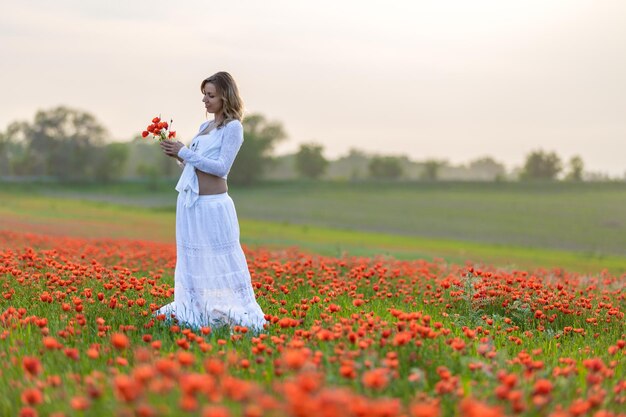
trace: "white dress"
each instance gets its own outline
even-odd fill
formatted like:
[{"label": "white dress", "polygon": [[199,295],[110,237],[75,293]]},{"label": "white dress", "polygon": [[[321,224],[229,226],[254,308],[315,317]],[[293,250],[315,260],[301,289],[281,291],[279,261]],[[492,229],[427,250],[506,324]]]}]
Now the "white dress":
[{"label": "white dress", "polygon": [[[240,325],[261,329],[266,322],[264,315],[255,297],[245,256],[240,244],[238,219],[233,201],[227,193],[212,195],[199,195],[196,169],[226,178],[232,164],[243,142],[243,127],[237,119],[218,129],[213,129],[208,135],[196,135],[189,148],[183,147],[178,154],[184,161],[184,168],[176,187],[179,192],[176,213],[176,231],[177,259],[175,271],[175,284],[174,301],[160,308],[155,314],[165,314],[168,318],[173,314],[179,321],[194,326]],[[202,123],[199,132],[203,131],[208,123]]]}]

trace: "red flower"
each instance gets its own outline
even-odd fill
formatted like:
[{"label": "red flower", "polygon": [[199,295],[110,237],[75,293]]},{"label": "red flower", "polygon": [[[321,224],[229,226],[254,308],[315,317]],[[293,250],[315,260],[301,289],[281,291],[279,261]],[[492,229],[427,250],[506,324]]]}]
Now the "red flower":
[{"label": "red flower", "polygon": [[33,376],[37,375],[42,371],[42,367],[41,363],[38,358],[33,357],[30,357],[26,356],[28,357],[24,357],[22,362],[24,370],[29,374]]},{"label": "red flower", "polygon": [[364,373],[362,379],[364,386],[374,389],[383,389],[387,386],[388,382],[387,370],[382,368],[378,368]]},{"label": "red flower", "polygon": [[552,384],[549,380],[545,379],[540,379],[535,382],[534,386],[533,393],[537,395],[545,395],[550,394],[553,388]]},{"label": "red flower", "polygon": [[25,407],[20,410],[19,417],[37,417],[38,415],[37,411],[31,407]]},{"label": "red flower", "polygon": [[43,400],[43,395],[39,389],[35,388],[28,388],[23,391],[21,395],[22,402],[28,405],[33,405],[40,404]]},{"label": "red flower", "polygon": [[195,356],[191,353],[186,351],[182,351],[178,353],[177,358],[179,363],[183,366],[188,366],[192,365],[195,361]]},{"label": "red flower", "polygon": [[301,368],[306,363],[307,359],[307,352],[299,349],[287,349],[283,354],[283,359],[288,368],[296,370]]},{"label": "red flower", "polygon": [[76,410],[85,410],[89,408],[90,404],[89,400],[85,397],[81,396],[76,396],[71,399],[70,402],[71,407]]},{"label": "red flower", "polygon": [[202,413],[202,417],[230,417],[230,412],[227,407],[211,405],[207,405],[203,410]]},{"label": "red flower", "polygon": [[128,348],[128,347],[130,343],[128,338],[125,334],[119,333],[114,333],[111,338],[111,342],[116,349],[122,350]]},{"label": "red flower", "polygon": [[460,414],[464,416],[471,417],[500,417],[504,415],[502,410],[498,407],[492,407],[484,403],[474,399],[470,397],[465,397],[459,404]]},{"label": "red flower", "polygon": [[55,349],[59,349],[63,347],[63,345],[57,341],[54,337],[48,336],[43,338],[43,344],[46,349],[50,349],[51,350]]},{"label": "red flower", "polygon": [[138,398],[142,394],[142,389],[139,383],[132,378],[127,375],[117,375],[114,380],[114,384],[115,392],[118,398],[126,402],[131,402]]},{"label": "red flower", "polygon": [[430,401],[428,402],[422,402],[413,404],[410,409],[412,417],[438,417],[440,414],[440,409],[438,401]]},{"label": "red flower", "polygon": [[216,376],[222,375],[224,373],[225,369],[224,363],[216,359],[210,358],[212,359],[209,359],[205,360],[204,365],[205,370],[210,374]]},{"label": "red flower", "polygon": [[166,140],[175,137],[175,132],[168,131],[171,127],[172,121],[171,119],[169,123],[165,121],[161,121],[160,117],[156,117],[152,119],[152,123],[148,125],[146,129],[142,133],[142,137],[146,138],[149,134],[153,134],[153,138],[158,139],[158,141]]}]

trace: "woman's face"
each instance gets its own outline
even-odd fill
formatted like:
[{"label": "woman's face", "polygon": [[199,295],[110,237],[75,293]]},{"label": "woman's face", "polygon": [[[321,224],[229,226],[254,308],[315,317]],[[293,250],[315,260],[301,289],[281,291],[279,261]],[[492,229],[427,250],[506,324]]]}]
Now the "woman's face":
[{"label": "woman's face", "polygon": [[206,110],[210,113],[219,113],[222,109],[222,98],[218,95],[214,83],[206,82],[203,89],[204,95],[202,100],[205,104]]}]

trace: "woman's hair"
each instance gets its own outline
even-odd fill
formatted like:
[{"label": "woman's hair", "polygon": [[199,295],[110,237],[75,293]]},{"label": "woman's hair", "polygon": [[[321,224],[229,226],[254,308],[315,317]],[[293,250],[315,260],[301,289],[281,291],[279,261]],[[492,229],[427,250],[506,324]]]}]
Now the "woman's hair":
[{"label": "woman's hair", "polygon": [[222,100],[222,109],[224,117],[221,123],[216,127],[218,128],[228,123],[229,121],[236,120],[242,121],[243,117],[243,102],[239,94],[239,91],[235,81],[229,73],[221,71],[203,80],[201,84],[201,92],[204,94],[203,90],[206,83],[210,83],[215,86],[217,94],[221,96]]}]

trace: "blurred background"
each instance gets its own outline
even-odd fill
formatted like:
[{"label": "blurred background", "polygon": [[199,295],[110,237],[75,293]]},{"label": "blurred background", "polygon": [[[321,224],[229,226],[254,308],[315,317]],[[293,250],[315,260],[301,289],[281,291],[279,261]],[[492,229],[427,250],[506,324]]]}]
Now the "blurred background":
[{"label": "blurred background", "polygon": [[[173,236],[172,214],[179,167],[162,153],[153,138],[140,136],[155,115],[171,121],[178,139],[188,144],[205,119],[200,82],[217,71],[229,71],[237,81],[246,107],[245,142],[228,178],[242,222],[242,241],[252,244],[300,245],[329,254],[349,253],[491,261],[513,265],[548,265],[552,262],[571,267],[626,269],[626,76],[626,3],[617,0],[437,1],[210,2],[193,0],[175,4],[159,0],[129,2],[1,0],[4,12],[0,18],[0,89],[0,212],[5,214],[0,227],[51,230],[99,235],[85,224],[75,230],[70,225],[101,205],[74,212],[60,200],[116,205],[166,216],[159,227],[114,232],[136,238],[169,239]],[[91,224],[106,217],[100,211],[89,220]]]}]

